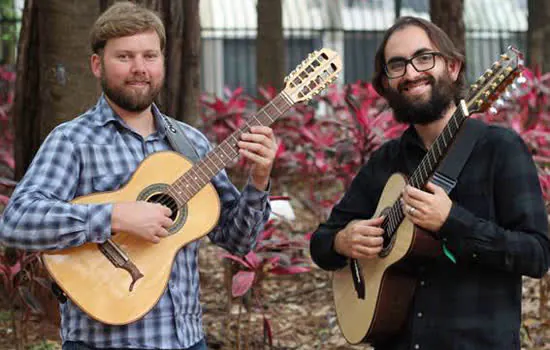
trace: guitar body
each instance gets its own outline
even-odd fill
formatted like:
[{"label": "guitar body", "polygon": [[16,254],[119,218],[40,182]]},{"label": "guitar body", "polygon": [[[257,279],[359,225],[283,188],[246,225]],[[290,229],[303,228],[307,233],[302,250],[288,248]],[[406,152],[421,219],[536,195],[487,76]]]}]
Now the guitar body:
[{"label": "guitar body", "polygon": [[[105,324],[120,325],[136,321],[152,309],[164,292],[168,282],[174,259],[178,251],[187,244],[208,234],[216,226],[220,213],[220,201],[214,186],[208,183],[182,208],[173,214],[174,224],[169,230],[172,234],[156,244],[147,242],[126,233],[118,233],[110,238],[127,256],[143,276],[136,280],[131,288],[133,280],[129,272],[121,268],[116,268],[95,243],[87,243],[78,247],[43,253],[42,257],[47,270],[58,285],[76,305],[93,318]],[[168,184],[172,183],[192,167],[192,163],[177,153],[168,151],[156,153],[146,158],[139,166],[128,183],[121,190],[94,194],[77,198],[71,203],[88,204],[113,203],[148,199],[161,191]]]},{"label": "guitar body", "polygon": [[[347,341],[352,344],[363,342],[372,342],[378,339],[383,339],[399,330],[406,320],[409,305],[414,293],[417,279],[408,270],[409,264],[415,260],[424,256],[434,255],[439,248],[437,241],[423,231],[416,228],[412,222],[405,218],[398,227],[392,248],[386,256],[373,259],[356,260],[361,268],[365,291],[365,298],[359,298],[353,282],[353,275],[349,266],[334,272],[332,280],[333,296],[340,328]],[[382,215],[383,211],[398,200],[406,184],[406,178],[400,174],[393,174],[387,181],[377,207],[374,217]]]}]

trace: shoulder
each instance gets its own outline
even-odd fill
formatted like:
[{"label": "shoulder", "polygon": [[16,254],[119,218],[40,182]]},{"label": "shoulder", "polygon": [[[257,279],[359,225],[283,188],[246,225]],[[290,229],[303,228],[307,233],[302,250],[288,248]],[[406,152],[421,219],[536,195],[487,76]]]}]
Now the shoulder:
[{"label": "shoulder", "polygon": [[486,130],[483,136],[483,143],[485,146],[493,148],[496,151],[507,151],[515,149],[523,149],[527,150],[527,146],[521,136],[514,130],[510,128],[492,124],[486,124]]},{"label": "shoulder", "polygon": [[50,133],[45,141],[46,142],[53,140],[61,140],[72,143],[75,145],[90,143],[97,143],[101,138],[104,133],[102,130],[104,127],[98,125],[95,121],[93,110],[89,110],[71,120],[62,123],[56,126]]},{"label": "shoulder", "polygon": [[62,123],[55,127],[50,134],[53,137],[62,137],[76,145],[91,144],[111,144],[113,141],[114,131],[116,127],[113,119],[109,117],[108,111],[101,107],[101,99],[97,104],[90,108],[86,111],[72,119]]}]

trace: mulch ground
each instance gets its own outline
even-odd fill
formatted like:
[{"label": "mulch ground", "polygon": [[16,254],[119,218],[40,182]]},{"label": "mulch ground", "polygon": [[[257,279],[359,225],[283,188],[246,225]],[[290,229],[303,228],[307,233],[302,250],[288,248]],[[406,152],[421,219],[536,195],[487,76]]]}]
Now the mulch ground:
[{"label": "mulch ground", "polygon": [[[263,283],[263,297],[258,301],[253,298],[229,299],[224,277],[226,266],[220,259],[221,249],[204,240],[200,255],[202,298],[204,313],[204,325],[210,349],[270,349],[266,342],[268,338],[264,331],[264,315],[271,324],[273,342],[271,349],[294,349],[300,350],[319,349],[371,349],[367,346],[353,346],[347,345],[338,328],[332,302],[329,274],[316,268],[308,273],[297,276],[276,276],[265,279]],[[525,278],[524,286],[524,326],[522,330],[523,349],[535,350],[550,349],[550,325],[548,320],[542,322],[539,317],[539,281]],[[55,327],[47,322],[35,319],[25,325],[28,338],[27,349],[38,350],[47,350],[60,349],[58,333]],[[0,310],[0,349],[10,350],[15,349],[13,338],[14,330],[6,312]],[[259,303],[263,308],[256,307]]]}]

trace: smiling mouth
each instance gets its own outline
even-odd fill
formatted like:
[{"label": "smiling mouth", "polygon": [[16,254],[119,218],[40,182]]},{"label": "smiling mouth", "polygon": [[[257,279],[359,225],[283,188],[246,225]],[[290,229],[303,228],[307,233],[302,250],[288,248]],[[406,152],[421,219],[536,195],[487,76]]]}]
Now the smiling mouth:
[{"label": "smiling mouth", "polygon": [[405,85],[399,90],[408,92],[411,90],[413,90],[418,87],[422,87],[431,85],[431,83],[428,79],[424,79],[418,81],[405,84]]}]

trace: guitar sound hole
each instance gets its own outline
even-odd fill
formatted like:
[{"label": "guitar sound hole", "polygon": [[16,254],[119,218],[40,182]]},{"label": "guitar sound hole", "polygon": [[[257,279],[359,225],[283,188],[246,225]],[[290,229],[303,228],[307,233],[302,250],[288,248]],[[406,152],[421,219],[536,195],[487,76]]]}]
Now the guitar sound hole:
[{"label": "guitar sound hole", "polygon": [[176,220],[178,213],[178,207],[176,202],[172,197],[167,194],[163,193],[158,193],[151,196],[151,197],[147,199],[147,202],[154,203],[158,203],[167,207],[171,209],[172,212],[170,218],[174,221]]}]

